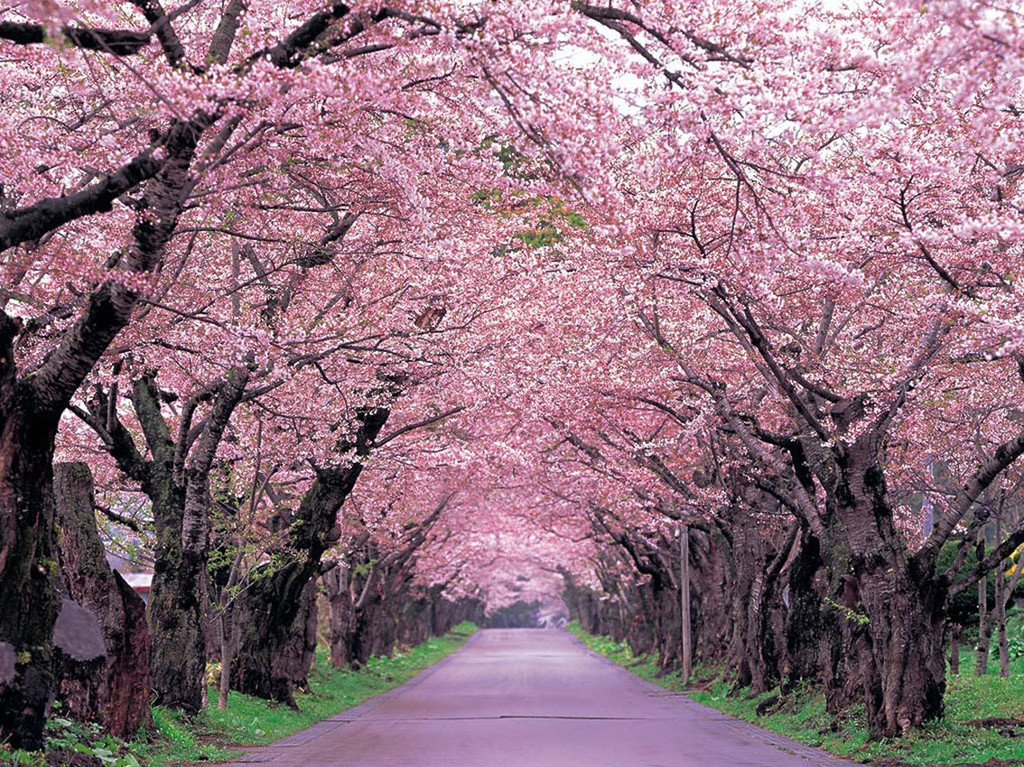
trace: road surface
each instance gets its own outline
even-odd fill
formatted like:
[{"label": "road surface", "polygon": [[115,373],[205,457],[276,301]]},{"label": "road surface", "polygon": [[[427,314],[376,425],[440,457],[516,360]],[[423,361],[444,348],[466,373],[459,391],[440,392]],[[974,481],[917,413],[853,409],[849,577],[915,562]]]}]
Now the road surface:
[{"label": "road surface", "polygon": [[646,682],[586,650],[565,631],[541,630],[489,630],[478,632],[460,651],[405,685],[276,744],[252,751],[233,765],[268,765],[275,767],[799,767],[850,765],[817,751],[730,718]]}]

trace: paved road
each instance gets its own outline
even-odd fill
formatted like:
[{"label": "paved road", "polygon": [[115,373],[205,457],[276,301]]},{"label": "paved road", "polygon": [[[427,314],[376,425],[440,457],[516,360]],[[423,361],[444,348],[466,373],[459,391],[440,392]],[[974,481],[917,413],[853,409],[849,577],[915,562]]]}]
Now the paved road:
[{"label": "paved road", "polygon": [[586,650],[565,632],[548,630],[490,630],[478,632],[459,652],[400,688],[270,747],[252,751],[234,765],[271,765],[277,767],[746,767],[837,767],[850,764],[737,721],[650,684]]}]

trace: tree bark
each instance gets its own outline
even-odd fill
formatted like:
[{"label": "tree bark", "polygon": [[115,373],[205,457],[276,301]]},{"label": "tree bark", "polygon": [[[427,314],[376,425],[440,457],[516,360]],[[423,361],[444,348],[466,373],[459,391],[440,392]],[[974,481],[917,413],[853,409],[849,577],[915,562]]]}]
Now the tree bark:
[{"label": "tree bark", "polygon": [[232,617],[226,608],[220,616],[221,652],[221,668],[218,693],[218,710],[223,712],[227,708],[230,684],[232,665],[234,661],[234,642],[232,641],[235,630]]},{"label": "tree bark", "polygon": [[73,718],[100,723],[105,731],[119,738],[130,739],[141,729],[151,732],[153,725],[149,704],[150,690],[150,637],[145,618],[145,603],[108,564],[95,522],[92,474],[85,463],[56,464],[54,471],[54,489],[59,530],[59,552],[62,574],[70,596],[97,616],[106,648],[105,664],[95,675],[84,681],[62,680],[62,699]]},{"label": "tree bark", "polygon": [[323,576],[328,612],[328,630],[331,664],[338,669],[348,668],[352,659],[349,638],[354,630],[353,620],[354,614],[353,605],[349,593],[349,567],[338,565]]},{"label": "tree bark", "polygon": [[690,533],[689,526],[683,524],[680,528],[680,601],[681,623],[681,650],[682,680],[683,684],[688,684],[692,673],[691,601],[690,556]]},{"label": "tree bark", "polygon": [[693,528],[691,536],[691,553],[694,560],[694,576],[692,584],[692,607],[695,618],[695,657],[702,660],[720,659],[726,656],[732,629],[732,612],[727,600],[722,598],[722,594],[729,594],[735,579],[734,557],[729,537],[723,532],[722,527],[717,524],[707,532]]},{"label": "tree bark", "polygon": [[[988,578],[986,574],[978,582],[978,639],[976,648],[975,676],[982,676],[987,674],[991,642],[992,624],[988,610],[987,601]],[[984,561],[985,555],[985,536],[984,527],[978,531],[977,545],[976,549],[978,562]]]},{"label": "tree bark", "polygon": [[[59,579],[54,538],[54,506],[52,490],[52,460],[58,415],[36,412],[31,401],[25,401],[27,392],[21,391],[17,400],[0,417],[0,655],[12,672],[0,675],[0,738],[15,748],[40,749],[43,745],[43,729],[56,689],[51,638],[60,606],[56,590]],[[11,355],[12,348],[8,343],[0,355]]]},{"label": "tree bark", "polygon": [[[266,699],[283,702],[292,707],[296,706],[294,692],[307,684],[307,677],[313,661],[317,638],[317,579],[313,577],[303,579],[300,567],[287,565],[270,574],[259,576],[247,588],[245,597],[240,599],[234,613],[238,636],[238,645],[234,655],[230,680],[232,689]],[[296,598],[289,592],[302,580],[302,589]]]},{"label": "tree bark", "polygon": [[[155,382],[150,376],[136,380],[132,398],[153,457],[146,465],[142,488],[151,501],[156,535],[153,580],[148,609],[154,645],[153,660],[153,683],[154,703],[198,714],[205,702],[206,637],[204,621],[208,604],[205,539],[185,536],[185,511],[189,497],[181,469],[175,465],[176,446],[160,410]],[[188,472],[184,476],[191,480],[193,473]],[[191,514],[199,513],[193,506]]]},{"label": "tree bark", "polygon": [[820,550],[830,572],[828,605],[843,627],[844,654],[854,660],[860,689],[873,736],[892,737],[942,715],[946,665],[944,654],[945,614],[948,592],[945,583],[928,572],[919,572],[895,526],[879,461],[880,435],[869,430],[836,456],[836,483],[831,489],[825,521],[828,542]]},{"label": "tree bark", "polygon": [[176,488],[157,496],[162,501],[159,505],[154,502],[154,518],[160,520],[157,524],[157,546],[149,608],[149,617],[154,640],[153,669],[154,703],[197,714],[204,705],[206,652],[204,617],[208,602],[205,552],[183,549],[180,537],[183,500]]},{"label": "tree bark", "polygon": [[[1006,620],[1006,581],[1004,567],[1004,563],[1000,563],[995,572],[995,603],[994,607],[1000,670],[1000,676],[1004,678],[1009,676],[1009,650]],[[1004,506],[1004,491],[1000,492],[999,510],[995,520],[995,534],[997,543],[1002,539],[1002,514]]]},{"label": "tree bark", "polygon": [[[817,582],[819,573],[825,567],[821,557],[819,539],[811,531],[804,529],[801,534],[799,550],[790,569],[788,580],[788,607],[785,624],[786,640],[786,675],[783,683],[786,689],[792,688],[802,681],[818,679],[823,673],[826,687],[833,690],[842,688],[842,682],[829,672],[837,666],[832,660],[830,648],[836,644],[833,635],[835,627],[823,609],[822,601]],[[827,655],[830,662],[824,662]]]}]

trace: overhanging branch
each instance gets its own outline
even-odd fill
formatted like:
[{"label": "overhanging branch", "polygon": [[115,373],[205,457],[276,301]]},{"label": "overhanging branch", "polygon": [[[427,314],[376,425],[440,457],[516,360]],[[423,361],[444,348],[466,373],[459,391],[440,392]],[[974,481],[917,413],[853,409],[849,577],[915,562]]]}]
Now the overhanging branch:
[{"label": "overhanging branch", "polygon": [[[68,25],[61,28],[62,43],[73,47],[107,53],[117,56],[127,56],[137,54],[150,43],[151,35],[148,31],[105,29],[92,28]],[[46,29],[42,24],[11,22],[0,22],[0,38],[19,45],[32,45],[47,43]]]}]

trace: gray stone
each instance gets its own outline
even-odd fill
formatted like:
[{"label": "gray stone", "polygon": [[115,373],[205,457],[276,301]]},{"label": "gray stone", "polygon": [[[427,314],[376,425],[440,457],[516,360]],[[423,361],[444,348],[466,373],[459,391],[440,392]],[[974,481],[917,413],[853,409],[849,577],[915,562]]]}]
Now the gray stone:
[{"label": "gray stone", "polygon": [[54,628],[53,642],[67,657],[79,662],[92,661],[106,656],[106,650],[100,625],[94,613],[73,600],[64,599]]},{"label": "gray stone", "polygon": [[10,684],[15,678],[16,654],[14,646],[6,642],[0,641],[0,686],[4,686]]}]

